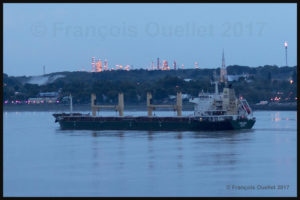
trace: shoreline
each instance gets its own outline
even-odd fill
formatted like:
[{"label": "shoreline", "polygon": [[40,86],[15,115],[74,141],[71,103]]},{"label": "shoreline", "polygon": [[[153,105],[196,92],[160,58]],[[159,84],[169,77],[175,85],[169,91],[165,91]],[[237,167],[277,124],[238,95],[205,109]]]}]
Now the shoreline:
[{"label": "shoreline", "polygon": [[[13,105],[9,104],[11,105],[3,105],[3,111],[6,112],[13,111],[11,112],[17,111],[21,111],[19,112],[26,111],[39,111],[43,112],[44,111],[65,112],[69,112],[70,108],[70,106],[61,104],[60,105],[54,104],[43,104],[37,105],[29,104]],[[259,105],[261,106],[255,105],[250,105],[253,111],[262,111],[266,110],[273,111],[297,111],[297,105]],[[147,109],[146,105],[126,105],[124,109],[124,111],[147,111]],[[89,104],[87,104],[75,105],[77,104],[73,105],[73,110],[74,112],[85,111],[91,111],[91,108]],[[183,105],[182,111],[193,111],[193,105]],[[157,111],[172,111],[172,109],[157,109]],[[114,111],[111,109],[101,109],[104,111]]]}]

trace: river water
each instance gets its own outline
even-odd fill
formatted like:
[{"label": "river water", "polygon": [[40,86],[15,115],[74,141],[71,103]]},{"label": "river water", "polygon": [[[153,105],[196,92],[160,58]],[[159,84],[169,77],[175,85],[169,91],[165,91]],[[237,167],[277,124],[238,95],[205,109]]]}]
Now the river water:
[{"label": "river water", "polygon": [[[60,130],[58,123],[54,123],[53,112],[7,112],[3,111],[3,140],[4,168],[3,193],[4,197],[13,196],[43,196],[58,197],[91,196],[95,197],[104,196],[186,196],[219,197],[237,196],[241,197],[270,196],[296,196],[297,190],[297,111],[256,111],[254,115],[257,121],[252,130],[244,131],[194,132],[160,132],[138,131],[104,131]],[[130,115],[145,115],[145,112],[137,112],[131,111],[124,113]],[[174,115],[174,112],[156,112],[160,116]],[[116,115],[116,112],[104,112],[103,116]]]}]

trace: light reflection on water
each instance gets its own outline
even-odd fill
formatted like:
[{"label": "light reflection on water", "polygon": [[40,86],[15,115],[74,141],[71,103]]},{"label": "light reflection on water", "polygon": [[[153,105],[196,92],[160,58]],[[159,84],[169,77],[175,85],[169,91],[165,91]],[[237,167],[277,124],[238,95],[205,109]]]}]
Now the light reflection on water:
[{"label": "light reflection on water", "polygon": [[292,118],[286,117],[280,117],[280,112],[276,111],[277,112],[271,112],[271,115],[270,113],[272,121],[279,122],[277,121],[286,120],[287,121],[292,120],[296,121],[297,120]]},{"label": "light reflection on water", "polygon": [[[296,194],[296,112],[255,112],[257,121],[253,129],[240,131],[196,132],[136,131],[119,131],[61,130],[49,112],[21,112],[17,113],[9,112],[4,114],[4,196],[292,196]],[[226,185],[259,185],[289,184],[289,190],[227,190]],[[131,115],[140,115],[141,112],[132,112]],[[276,118],[288,120],[272,120]],[[168,115],[167,111],[161,115]],[[102,114],[108,116],[109,112]]]}]

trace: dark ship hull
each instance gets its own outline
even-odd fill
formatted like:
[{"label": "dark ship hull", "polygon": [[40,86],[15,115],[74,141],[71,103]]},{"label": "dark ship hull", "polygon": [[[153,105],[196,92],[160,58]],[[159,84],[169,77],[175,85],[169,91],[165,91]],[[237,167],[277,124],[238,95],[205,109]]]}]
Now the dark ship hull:
[{"label": "dark ship hull", "polygon": [[67,114],[53,114],[56,119],[56,122],[59,122],[61,129],[93,130],[140,130],[163,131],[209,131],[226,130],[230,130],[251,129],[255,122],[255,118],[251,119],[244,118],[240,118],[235,120],[231,118],[221,120],[217,120],[217,118],[209,117],[143,117],[98,117],[100,116],[94,117],[87,115],[82,115],[78,114],[74,116],[71,116]]}]

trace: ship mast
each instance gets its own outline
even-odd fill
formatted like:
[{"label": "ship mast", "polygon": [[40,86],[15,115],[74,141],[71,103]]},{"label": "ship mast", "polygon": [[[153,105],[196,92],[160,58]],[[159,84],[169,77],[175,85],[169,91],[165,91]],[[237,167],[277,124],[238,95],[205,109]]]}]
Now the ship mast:
[{"label": "ship mast", "polygon": [[69,97],[70,101],[70,114],[72,117],[73,108],[72,101],[72,97],[70,93]]},{"label": "ship mast", "polygon": [[213,73],[214,82],[213,82],[215,85],[215,95],[218,95],[219,93],[218,88],[218,84],[219,82],[216,77],[216,69]]}]

